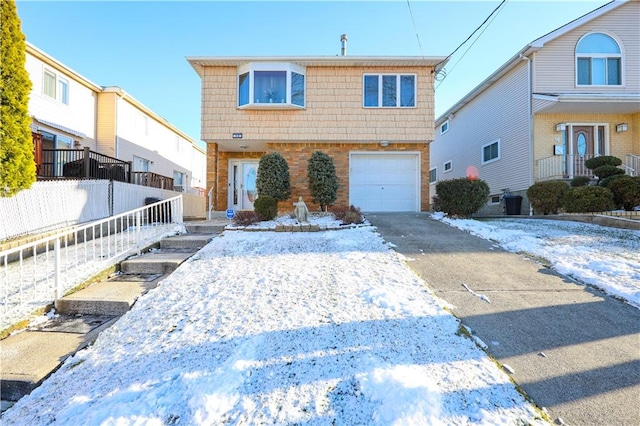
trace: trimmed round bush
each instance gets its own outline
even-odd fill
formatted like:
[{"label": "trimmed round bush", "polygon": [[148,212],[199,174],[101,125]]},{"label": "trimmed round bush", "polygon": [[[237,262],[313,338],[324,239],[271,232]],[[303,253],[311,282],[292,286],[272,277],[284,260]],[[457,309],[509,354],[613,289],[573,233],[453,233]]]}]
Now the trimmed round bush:
[{"label": "trimmed round bush", "polygon": [[261,195],[254,201],[254,208],[255,212],[262,216],[266,220],[272,220],[276,217],[277,213],[277,201],[273,197],[266,195]]},{"label": "trimmed round bush", "polygon": [[625,173],[625,171],[613,165],[603,165],[593,169],[593,173],[601,180],[616,175],[620,175]]},{"label": "trimmed round bush", "polygon": [[570,185],[572,187],[577,187],[589,185],[591,178],[588,176],[576,176],[571,180]]},{"label": "trimmed round bush", "polygon": [[566,211],[570,213],[599,212],[604,211],[609,211],[615,209],[612,191],[606,188],[598,186],[582,186],[584,187],[571,188],[565,195],[563,199],[563,205]]},{"label": "trimmed round bush", "polygon": [[620,158],[613,156],[600,156],[594,157],[589,159],[585,161],[585,166],[589,169],[593,170],[600,166],[607,165],[618,166],[622,164],[622,160]]},{"label": "trimmed round bush", "polygon": [[598,185],[601,186],[606,187],[608,188],[611,183],[619,179],[623,179],[631,177],[625,174],[616,174],[614,175],[613,175],[598,181]]},{"label": "trimmed round bush", "polygon": [[610,182],[607,187],[613,194],[613,198],[616,208],[623,208],[628,211],[632,211],[635,206],[640,206],[640,177],[633,177],[626,175],[621,176],[621,177]]},{"label": "trimmed round bush", "polygon": [[469,217],[476,212],[486,204],[488,200],[490,190],[488,185],[484,180],[465,178],[461,178],[439,181],[436,185],[436,189],[439,201],[439,208],[444,212],[452,216]]},{"label": "trimmed round bush", "polygon": [[264,155],[260,158],[256,180],[256,185],[258,193],[258,198],[264,195],[268,195],[277,201],[285,201],[291,196],[290,177],[288,165],[285,159],[277,152],[273,152]]},{"label": "trimmed round bush", "polygon": [[544,182],[538,182],[528,188],[527,193],[528,199],[536,214],[541,214],[545,215],[550,214],[556,214],[562,205],[563,197],[570,188],[564,181],[548,181]]}]

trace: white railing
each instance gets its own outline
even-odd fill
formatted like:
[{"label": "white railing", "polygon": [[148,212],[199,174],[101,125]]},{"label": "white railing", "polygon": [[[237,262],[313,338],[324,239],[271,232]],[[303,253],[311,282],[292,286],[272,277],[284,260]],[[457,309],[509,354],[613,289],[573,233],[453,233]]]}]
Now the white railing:
[{"label": "white railing", "polygon": [[593,177],[592,171],[585,166],[585,161],[595,156],[593,155],[581,156],[572,154],[561,156],[561,155],[544,158],[536,161],[537,167],[537,173],[538,180],[550,180],[568,178],[572,178],[578,176],[586,176]]},{"label": "white railing", "polygon": [[640,176],[640,155],[628,154],[625,159],[625,165],[624,163],[626,173],[632,176]]},{"label": "white railing", "polygon": [[212,195],[214,187],[212,186],[208,192],[208,199],[207,216],[207,220],[212,220],[213,208],[213,204]]},{"label": "white railing", "polygon": [[184,232],[182,196],[177,196],[114,216],[64,231],[21,246],[0,252],[0,331],[28,317],[33,312],[54,302],[71,289],[81,284],[98,273],[133,254],[140,254],[140,250],[158,241],[163,237]]}]

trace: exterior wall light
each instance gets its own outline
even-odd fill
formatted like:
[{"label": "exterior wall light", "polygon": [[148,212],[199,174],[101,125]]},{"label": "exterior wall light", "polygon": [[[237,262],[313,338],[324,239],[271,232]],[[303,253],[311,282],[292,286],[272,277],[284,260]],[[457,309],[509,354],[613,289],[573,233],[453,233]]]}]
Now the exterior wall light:
[{"label": "exterior wall light", "polygon": [[560,123],[556,124],[555,128],[557,132],[564,131],[565,131],[566,127],[566,123]]},{"label": "exterior wall light", "polygon": [[380,144],[381,147],[387,147],[389,144],[389,142],[385,140],[383,141],[381,141]]},{"label": "exterior wall light", "polygon": [[628,124],[626,123],[621,123],[616,125],[616,132],[626,132],[628,129]]}]

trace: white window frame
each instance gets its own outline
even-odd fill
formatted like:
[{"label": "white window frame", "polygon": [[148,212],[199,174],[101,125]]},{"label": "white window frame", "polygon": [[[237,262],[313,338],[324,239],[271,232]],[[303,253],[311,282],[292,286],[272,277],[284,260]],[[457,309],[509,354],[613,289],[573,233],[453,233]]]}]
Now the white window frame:
[{"label": "white window frame", "polygon": [[[501,195],[492,195],[489,197],[490,201],[489,203],[492,205],[496,205],[500,204],[501,200]],[[496,199],[497,197],[497,201]]]},{"label": "white window frame", "polygon": [[[51,69],[45,67],[43,68],[42,87],[42,91],[43,95],[64,105],[69,105],[69,91],[70,89],[69,80],[60,76],[61,75]],[[47,93],[46,90],[46,79],[48,75],[53,79],[53,94]]]},{"label": "white window frame", "polygon": [[[236,104],[238,109],[305,109],[307,97],[307,81],[306,68],[302,66],[292,63],[273,62],[256,62],[237,67],[236,84],[236,94],[237,100]],[[284,103],[264,103],[256,102],[254,90],[255,76],[255,71],[278,71],[286,73],[286,83],[285,81],[286,94]],[[291,96],[292,73],[300,74],[304,77],[303,92],[303,105],[300,105],[292,103]],[[240,87],[239,80],[240,76],[249,72],[249,103],[240,105]]]},{"label": "white window frame", "polygon": [[[501,146],[500,139],[496,139],[486,144],[482,145],[481,150],[481,164],[483,165],[491,163],[500,160],[501,156]],[[489,146],[494,145],[492,144],[497,144],[498,152],[496,157],[485,161],[484,154],[484,149]]]},{"label": "white window frame", "polygon": [[444,134],[449,131],[450,123],[449,119],[448,121],[447,119],[445,122],[440,125],[440,133],[441,135]]},{"label": "white window frame", "polygon": [[[132,167],[134,172],[150,172],[152,162],[149,160],[145,158],[135,155],[133,155]],[[142,170],[136,170],[139,163],[142,167]]]},{"label": "white window frame", "polygon": [[[429,169],[429,183],[432,184],[437,183],[438,180],[437,167],[436,167]],[[435,178],[432,182],[431,177],[431,172],[435,172]]]},{"label": "white window frame", "polygon": [[[452,171],[452,160],[447,160],[449,161],[444,162],[443,169],[443,173],[448,173]],[[448,169],[447,166],[447,165],[449,165]]]},{"label": "white window frame", "polygon": [[[623,46],[620,40],[610,33],[603,31],[592,31],[582,36],[575,45],[574,54],[575,82],[576,87],[611,87],[613,88],[624,87],[625,75],[625,66],[624,61],[625,56]],[[578,79],[578,58],[595,59],[601,59],[616,58],[620,60],[620,82],[616,85],[612,85],[606,84],[607,78],[606,73],[608,69],[605,62],[605,84],[579,84]],[[620,54],[610,53],[578,53],[577,50],[579,44],[587,37],[594,34],[601,34],[609,37],[616,42],[620,50]]]},{"label": "white window frame", "polygon": [[[362,104],[363,108],[371,109],[388,108],[393,108],[406,109],[417,108],[418,76],[414,73],[364,73],[362,80]],[[383,86],[382,82],[383,76],[396,76],[396,106],[383,106]],[[378,76],[378,106],[365,106],[365,79],[369,76]],[[402,76],[412,76],[414,80],[413,106],[401,106],[400,85]]]}]

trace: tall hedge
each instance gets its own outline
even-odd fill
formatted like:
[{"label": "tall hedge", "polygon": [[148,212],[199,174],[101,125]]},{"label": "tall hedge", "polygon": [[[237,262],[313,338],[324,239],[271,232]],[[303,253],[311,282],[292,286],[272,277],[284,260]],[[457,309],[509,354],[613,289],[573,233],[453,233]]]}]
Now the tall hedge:
[{"label": "tall hedge", "polygon": [[264,155],[260,158],[259,163],[256,181],[256,185],[259,197],[263,195],[267,195],[278,201],[285,201],[291,197],[290,177],[288,165],[285,159],[277,152],[273,152]]},{"label": "tall hedge", "polygon": [[558,209],[562,206],[563,200],[566,193],[570,188],[568,184],[562,181],[546,181],[536,183],[527,189],[527,196],[535,213],[545,215],[558,213]]},{"label": "tall hedge", "polygon": [[480,179],[470,179],[466,178],[461,178],[439,181],[436,185],[436,189],[438,196],[440,209],[450,215],[455,215],[463,217],[469,217],[476,212],[486,204],[488,200],[490,190],[488,184],[484,181]]},{"label": "tall hedge", "polygon": [[309,188],[312,196],[313,202],[320,205],[322,211],[326,211],[327,206],[332,204],[337,200],[338,182],[335,166],[331,157],[325,153],[316,150],[312,155],[308,161],[307,173],[309,182]]},{"label": "tall hedge", "polygon": [[28,112],[28,98],[32,85],[25,67],[26,61],[26,50],[25,37],[22,31],[14,0],[0,0],[1,4],[0,13],[0,115],[1,119],[0,132],[0,196],[5,197],[11,196],[24,189],[28,189],[36,179],[36,169],[33,153],[33,143],[30,128],[30,118]]}]

